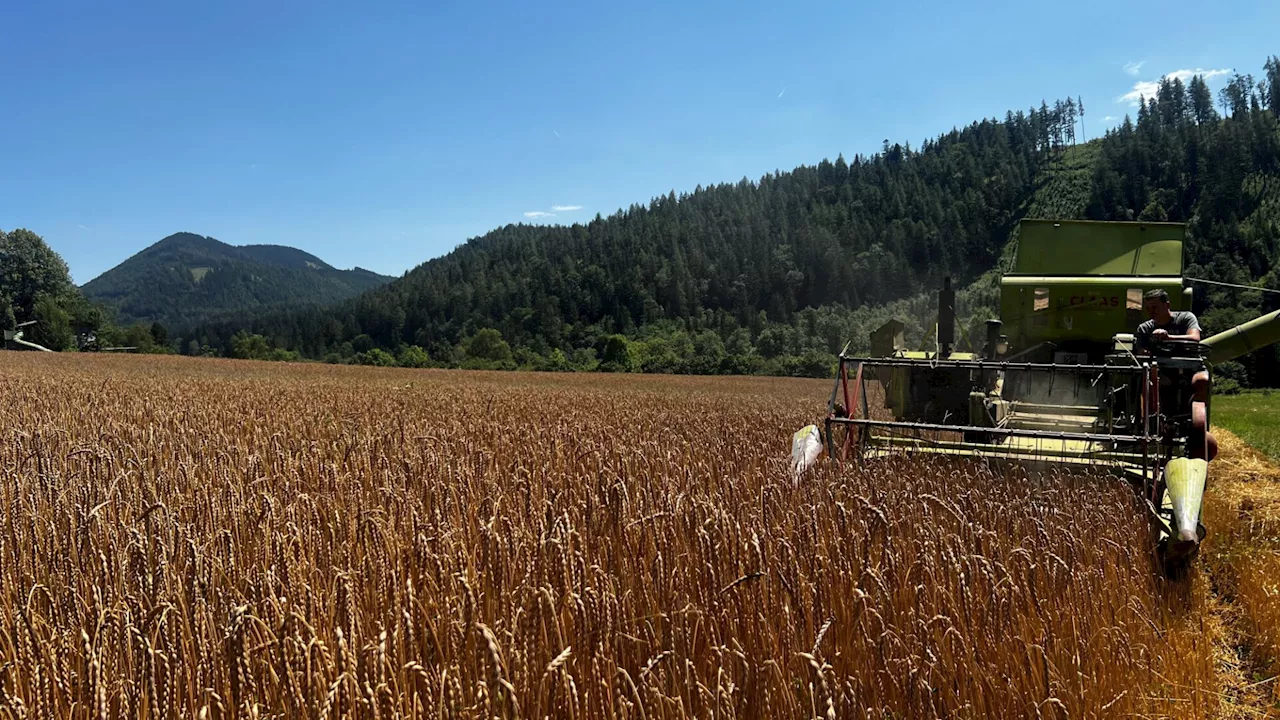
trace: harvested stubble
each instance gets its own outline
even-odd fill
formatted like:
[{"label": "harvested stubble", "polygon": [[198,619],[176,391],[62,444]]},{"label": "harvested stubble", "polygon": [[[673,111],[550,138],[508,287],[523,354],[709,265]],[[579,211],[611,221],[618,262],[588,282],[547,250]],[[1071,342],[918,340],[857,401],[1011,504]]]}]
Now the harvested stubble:
[{"label": "harvested stubble", "polygon": [[1171,602],[1151,573],[1144,529],[1128,490],[1100,477],[1030,477],[971,464],[921,465],[892,460],[864,470],[822,468],[793,487],[784,471],[790,433],[819,414],[827,384],[802,381],[418,372],[135,357],[53,357],[5,353],[0,364],[0,509],[0,705],[36,717],[420,716],[635,717],[959,717],[1207,715],[1214,695],[1210,649],[1194,619],[1166,608],[1200,603],[1203,589],[1194,583]]},{"label": "harvested stubble", "polygon": [[1243,561],[1237,571],[1238,575],[1235,600],[1242,606],[1242,610],[1253,636],[1254,646],[1250,648],[1261,667],[1267,674],[1267,682],[1273,699],[1280,700],[1280,690],[1274,681],[1280,672],[1280,551],[1273,549],[1257,553]]},{"label": "harvested stubble", "polygon": [[1215,463],[1205,511],[1205,522],[1215,530],[1209,537],[1203,555],[1205,567],[1211,573],[1214,587],[1227,609],[1226,615],[1236,621],[1227,640],[1232,645],[1230,662],[1245,660],[1235,684],[1245,686],[1228,688],[1235,696],[1253,693],[1270,712],[1272,717],[1280,717],[1280,620],[1280,468],[1267,457],[1247,446],[1236,436],[1219,428],[1220,446],[1223,458]]}]

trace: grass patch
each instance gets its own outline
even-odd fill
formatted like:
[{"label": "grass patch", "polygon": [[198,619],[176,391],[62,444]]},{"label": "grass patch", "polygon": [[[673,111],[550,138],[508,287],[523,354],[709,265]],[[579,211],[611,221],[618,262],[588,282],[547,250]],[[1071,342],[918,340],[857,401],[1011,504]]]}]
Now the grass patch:
[{"label": "grass patch", "polygon": [[1212,423],[1226,427],[1250,445],[1274,459],[1280,459],[1280,392],[1264,390],[1247,392],[1232,396],[1214,396],[1212,400]]}]

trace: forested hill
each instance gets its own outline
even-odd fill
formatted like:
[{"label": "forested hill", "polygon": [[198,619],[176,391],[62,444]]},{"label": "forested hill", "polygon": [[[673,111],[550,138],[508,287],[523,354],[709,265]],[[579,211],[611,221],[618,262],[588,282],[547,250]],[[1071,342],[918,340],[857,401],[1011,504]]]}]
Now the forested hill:
[{"label": "forested hill", "polygon": [[115,309],[119,323],[159,322],[180,333],[195,323],[292,304],[331,305],[385,283],[391,279],[362,269],[338,270],[313,255],[294,248],[275,245],[232,246],[211,238],[189,233],[177,233],[159,241],[82,286],[85,296]]},{"label": "forested hill", "polygon": [[[909,321],[918,336],[924,324],[924,294],[946,275],[972,287],[962,294],[962,319],[975,325],[993,313],[992,276],[1017,220],[1025,216],[1180,220],[1191,223],[1188,275],[1273,284],[1280,182],[1276,114],[1280,63],[1271,59],[1263,83],[1237,74],[1215,101],[1202,79],[1164,82],[1133,118],[1089,145],[1076,144],[1080,103],[1069,100],[953,130],[916,148],[886,143],[879,154],[835,161],[666,197],[573,227],[507,226],[476,239],[384,286],[327,311],[275,313],[202,328],[194,340],[219,352],[233,352],[232,336],[238,329],[263,334],[265,342],[317,357],[387,360],[407,346],[422,346],[437,363],[628,368],[683,372],[829,372],[829,358],[847,341],[863,344],[867,333],[891,314]],[[1201,309],[1210,331],[1259,308],[1259,292],[1212,292]]]},{"label": "forested hill", "polygon": [[[917,148],[889,143],[876,156],[825,161],[817,165],[663,197],[575,227],[508,226],[472,240],[448,255],[423,264],[399,280],[342,306],[337,312],[274,314],[245,324],[278,344],[315,356],[368,344],[388,349],[416,343],[436,357],[452,357],[458,345],[481,328],[496,328],[509,344],[541,354],[593,347],[601,334],[620,333],[635,338],[677,330],[691,338],[708,329],[727,340],[735,328],[746,328],[755,337],[770,324],[791,326],[804,308],[877,304],[915,293],[949,274],[961,280],[973,279],[994,264],[1042,166],[1074,139],[1077,112],[1074,100],[956,129]],[[807,340],[780,339],[776,354],[799,355],[813,348]],[[225,347],[235,323],[207,329],[202,339]]]}]

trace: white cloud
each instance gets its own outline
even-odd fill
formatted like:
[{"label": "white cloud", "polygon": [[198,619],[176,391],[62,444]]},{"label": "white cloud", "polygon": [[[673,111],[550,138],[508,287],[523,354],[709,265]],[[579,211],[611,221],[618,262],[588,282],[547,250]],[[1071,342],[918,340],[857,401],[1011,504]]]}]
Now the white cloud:
[{"label": "white cloud", "polygon": [[1125,63],[1124,70],[1127,74],[1135,77],[1139,75],[1142,67],[1146,61],[1142,61]]},{"label": "white cloud", "polygon": [[549,217],[554,217],[556,214],[540,211],[531,211],[523,213],[526,218],[535,219],[539,219]]},{"label": "white cloud", "polygon": [[785,86],[779,93],[777,97],[778,98],[780,99],[785,93],[787,89]]},{"label": "white cloud", "polygon": [[[1116,102],[1127,102],[1133,106],[1137,106],[1140,98],[1150,99],[1156,96],[1159,86],[1159,81],[1139,81],[1134,84],[1133,89],[1118,98]],[[1231,69],[1197,69],[1182,69],[1166,74],[1162,78],[1179,79],[1186,85],[1193,76],[1201,75],[1206,81],[1218,77],[1230,74]]]},{"label": "white cloud", "polygon": [[82,224],[78,224],[77,227],[84,230],[90,230],[90,228]]},{"label": "white cloud", "polygon": [[556,212],[566,212],[575,211],[583,209],[583,206],[579,205],[553,205],[552,210]]},{"label": "white cloud", "polygon": [[1140,81],[1135,83],[1132,90],[1118,98],[1116,102],[1128,102],[1130,105],[1137,106],[1140,100],[1148,100],[1155,96],[1158,90],[1158,81]]}]

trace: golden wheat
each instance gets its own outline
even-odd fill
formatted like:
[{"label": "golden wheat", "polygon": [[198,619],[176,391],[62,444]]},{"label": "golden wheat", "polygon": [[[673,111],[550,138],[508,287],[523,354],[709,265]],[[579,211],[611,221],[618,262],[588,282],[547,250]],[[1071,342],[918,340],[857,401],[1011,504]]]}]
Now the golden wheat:
[{"label": "golden wheat", "polygon": [[170,358],[4,355],[0,359],[0,702],[9,714],[39,717],[742,717],[1028,717],[1209,716],[1217,700],[1211,647],[1194,613],[1207,592],[1200,581],[1169,589],[1152,574],[1145,526],[1129,489],[1109,478],[1030,474],[972,463],[922,464],[893,459],[866,468],[824,466],[793,484],[785,465],[791,432],[821,415],[827,384],[799,380],[492,374],[343,368]]}]

